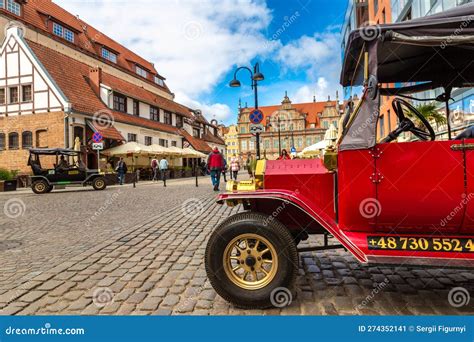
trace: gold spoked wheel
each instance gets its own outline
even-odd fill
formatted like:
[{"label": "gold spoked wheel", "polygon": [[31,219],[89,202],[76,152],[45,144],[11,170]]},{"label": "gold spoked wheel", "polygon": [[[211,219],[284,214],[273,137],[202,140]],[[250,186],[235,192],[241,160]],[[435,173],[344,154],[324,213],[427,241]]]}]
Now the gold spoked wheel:
[{"label": "gold spoked wheel", "polygon": [[266,239],[256,234],[241,234],[233,239],[227,246],[224,252],[223,263],[225,272],[229,278],[233,283],[241,288],[248,290],[256,290],[266,287],[274,278],[278,269],[278,257],[275,247]]},{"label": "gold spoked wheel", "polygon": [[36,190],[39,192],[45,192],[46,190],[46,184],[45,184],[42,182],[38,182],[35,186]]}]

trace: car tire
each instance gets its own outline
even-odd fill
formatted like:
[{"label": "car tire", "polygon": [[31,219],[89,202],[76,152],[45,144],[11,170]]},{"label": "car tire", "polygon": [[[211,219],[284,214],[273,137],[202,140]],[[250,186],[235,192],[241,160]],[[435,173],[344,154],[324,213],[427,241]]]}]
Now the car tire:
[{"label": "car tire", "polygon": [[106,189],[106,182],[104,177],[97,177],[92,181],[92,185],[95,190],[102,190]]},{"label": "car tire", "polygon": [[260,213],[247,212],[237,214],[223,221],[212,234],[207,245],[205,255],[205,264],[206,272],[211,284],[217,293],[226,300],[238,307],[249,309],[258,309],[272,307],[281,308],[291,304],[294,293],[293,289],[298,270],[298,253],[293,237],[285,226],[276,220],[268,221],[268,216]]},{"label": "car tire", "polygon": [[48,190],[50,186],[47,181],[43,180],[37,180],[32,183],[32,189],[35,194],[43,194],[49,192]]}]

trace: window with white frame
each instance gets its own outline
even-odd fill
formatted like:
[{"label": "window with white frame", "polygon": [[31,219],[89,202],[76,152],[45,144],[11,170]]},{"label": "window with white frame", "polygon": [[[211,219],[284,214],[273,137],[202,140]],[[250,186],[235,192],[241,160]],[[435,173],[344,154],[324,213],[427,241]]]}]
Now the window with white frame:
[{"label": "window with white frame", "polygon": [[141,76],[145,78],[147,78],[148,74],[148,72],[143,68],[138,65],[136,65],[136,73]]},{"label": "window with white frame", "polygon": [[74,33],[70,30],[59,24],[55,22],[53,24],[53,33],[58,36],[65,39],[70,42],[74,43]]},{"label": "window with white frame", "polygon": [[[21,14],[21,5],[17,2],[14,0],[0,0],[0,7],[3,8],[7,9],[10,12],[18,16],[22,15]],[[6,6],[5,4],[6,2]]]},{"label": "window with white frame", "polygon": [[10,87],[9,90],[9,103],[18,103],[19,101],[19,94],[18,90],[19,90],[17,86],[13,87]]},{"label": "window with white frame", "polygon": [[32,85],[23,85],[22,88],[22,92],[21,96],[22,98],[22,102],[31,102],[32,100]]},{"label": "window with white frame", "polygon": [[162,86],[164,86],[164,82],[163,79],[155,75],[154,78],[154,82],[160,86],[164,87]]},{"label": "window with white frame", "polygon": [[101,53],[103,58],[104,58],[114,63],[117,63],[117,54],[116,54],[105,48],[102,48],[102,52]]}]

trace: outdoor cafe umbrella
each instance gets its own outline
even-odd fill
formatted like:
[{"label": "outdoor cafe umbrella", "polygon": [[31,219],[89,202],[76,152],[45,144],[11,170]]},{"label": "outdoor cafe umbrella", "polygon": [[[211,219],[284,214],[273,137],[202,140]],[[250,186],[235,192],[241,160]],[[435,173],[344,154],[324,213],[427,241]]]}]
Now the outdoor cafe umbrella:
[{"label": "outdoor cafe umbrella", "polygon": [[126,156],[131,154],[134,155],[138,154],[141,155],[146,155],[152,153],[152,152],[149,146],[147,146],[140,144],[136,142],[127,142],[127,143],[105,150],[102,153],[109,156]]},{"label": "outdoor cafe umbrella", "polygon": [[183,151],[184,154],[183,157],[190,158],[207,158],[207,155],[198,151],[194,150],[190,148],[184,148]]},{"label": "outdoor cafe umbrella", "polygon": [[300,156],[306,157],[310,157],[321,154],[321,150],[325,150],[328,146],[333,145],[335,141],[337,138],[338,132],[337,134],[337,129],[334,124],[330,124],[330,126],[329,127],[325,133],[324,140],[320,141],[317,143],[305,148],[300,154]]}]

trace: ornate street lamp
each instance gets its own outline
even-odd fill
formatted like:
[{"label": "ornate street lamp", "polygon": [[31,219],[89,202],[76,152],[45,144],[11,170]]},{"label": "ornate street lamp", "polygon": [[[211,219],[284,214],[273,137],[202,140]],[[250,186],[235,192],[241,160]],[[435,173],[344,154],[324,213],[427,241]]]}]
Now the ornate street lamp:
[{"label": "ornate street lamp", "polygon": [[[264,80],[264,75],[260,72],[259,67],[258,61],[253,67],[253,71],[247,67],[239,67],[235,70],[233,80],[230,81],[229,86],[232,87],[241,87],[241,82],[237,78],[237,73],[242,69],[249,71],[251,79],[251,87],[254,91],[255,110],[259,109],[258,108],[258,82]],[[256,158],[260,160],[260,133],[256,133]]]}]

